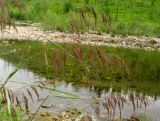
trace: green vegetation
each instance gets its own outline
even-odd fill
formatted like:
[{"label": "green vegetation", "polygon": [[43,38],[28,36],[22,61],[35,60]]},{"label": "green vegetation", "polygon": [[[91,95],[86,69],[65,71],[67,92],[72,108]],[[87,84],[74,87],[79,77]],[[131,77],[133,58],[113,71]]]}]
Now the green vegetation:
[{"label": "green vegetation", "polygon": [[[35,73],[42,76],[52,80],[65,80],[65,82],[70,82],[74,85],[79,87],[80,86],[89,86],[93,85],[98,93],[104,89],[108,89],[112,86],[114,90],[120,90],[122,89],[127,91],[129,87],[130,88],[134,89],[138,92],[143,92],[150,95],[160,95],[159,86],[157,83],[160,82],[160,74],[159,70],[160,66],[160,52],[148,52],[143,50],[129,49],[112,48],[108,48],[104,46],[93,46],[93,47],[86,45],[84,46],[80,45],[51,43],[43,44],[39,42],[29,41],[10,41],[9,45],[4,43],[6,42],[2,42],[0,50],[3,53],[9,53],[0,55],[0,57],[12,63],[16,63],[23,58],[30,57],[33,53],[37,54],[40,53],[39,57],[34,57],[29,61],[27,63],[25,67],[31,70]],[[108,59],[110,60],[106,60],[100,57],[96,48],[99,48],[100,52],[105,54],[104,58]],[[75,52],[80,52],[81,49],[81,56],[76,57]],[[114,61],[110,64],[106,61]],[[64,50],[63,49],[67,50],[67,54]],[[120,59],[115,59],[118,57]],[[58,47],[62,47],[61,49]],[[106,65],[103,61],[105,61]]]},{"label": "green vegetation", "polygon": [[[22,2],[25,6],[25,10],[19,11],[17,7],[13,7],[9,14],[12,19],[17,20],[31,20],[35,22],[41,23],[44,28],[49,29],[54,29],[62,31],[72,31],[71,23],[77,24],[80,32],[88,31],[88,29],[94,30],[100,32],[109,32],[109,28],[104,25],[102,18],[101,12],[104,11],[106,16],[108,17],[111,24],[111,30],[112,34],[118,34],[127,35],[129,34],[134,35],[138,35],[155,36],[160,37],[160,10],[159,8],[160,4],[160,0],[146,0],[148,1],[140,0],[134,0],[136,1],[130,0],[93,0],[23,0]],[[96,20],[96,25],[94,24]]]},{"label": "green vegetation", "polygon": [[9,114],[6,106],[4,106],[0,105],[1,109],[0,110],[0,121],[26,121],[28,119],[28,115],[21,111],[20,108],[16,107],[15,109],[12,109],[12,115]]},{"label": "green vegetation", "polygon": [[[149,52],[139,49],[129,49],[111,48],[103,46],[96,46],[75,44],[57,43],[49,41],[45,43],[41,43],[36,41],[20,41],[14,40],[6,41],[2,40],[0,43],[0,57],[9,62],[16,65],[15,68],[0,85],[0,121],[13,121],[32,120],[36,119],[37,114],[45,101],[52,96],[48,93],[34,114],[31,114],[29,107],[29,97],[34,103],[33,94],[37,100],[41,99],[37,89],[40,88],[60,94],[53,97],[86,100],[76,94],[72,94],[63,90],[52,87],[48,84],[55,83],[55,79],[59,82],[63,80],[67,83],[71,84],[75,87],[85,87],[95,91],[98,97],[93,97],[92,101],[97,105],[95,112],[98,116],[100,110],[98,106],[100,101],[103,102],[103,107],[107,112],[109,117],[113,112],[113,119],[115,115],[115,111],[118,111],[120,119],[123,118],[121,112],[123,109],[124,103],[131,103],[135,115],[137,109],[142,106],[146,107],[149,103],[151,97],[157,99],[160,94],[160,85],[158,84],[160,81],[160,53],[155,51]],[[109,33],[113,35],[117,34],[126,35],[143,35],[160,37],[160,8],[159,10],[160,1],[156,0],[134,0],[60,0],[0,0],[0,23],[1,31],[4,30],[7,25],[12,26],[16,29],[14,21],[21,20],[28,20],[42,24],[40,25],[46,29],[73,32],[78,34],[90,31],[91,30],[99,33],[104,32]],[[28,84],[28,85],[23,88],[27,93],[22,92],[18,95],[11,89],[6,86],[9,80],[14,83],[17,83],[9,79],[22,68],[25,68],[32,71],[36,74],[46,78],[45,82],[41,81],[31,84],[24,82],[17,82],[18,83]],[[70,115],[75,113],[74,120],[78,117],[81,112],[73,109],[65,111]],[[101,98],[102,91],[112,88],[113,92],[105,97]],[[151,120],[145,115],[141,115],[140,119],[143,121]],[[86,118],[90,119],[89,115],[81,118]],[[61,115],[60,121],[64,118]],[[47,111],[47,116],[49,115]],[[152,97],[145,96],[147,95]]]},{"label": "green vegetation", "polygon": [[[134,115],[141,105],[145,107],[149,105],[150,98],[144,95],[148,94],[155,97],[159,95],[159,87],[157,84],[159,77],[154,82],[152,75],[152,69],[154,69],[154,75],[159,73],[157,70],[160,66],[157,59],[154,59],[154,57],[160,57],[159,53],[155,52],[150,52],[150,56],[146,56],[146,51],[142,50],[108,48],[101,46],[102,47],[95,46],[68,44],[61,43],[61,44],[49,42],[44,44],[40,42],[34,41],[17,41],[11,40],[9,41],[0,41],[0,57],[16,65],[14,70],[10,73],[4,82],[4,84],[1,84],[1,102],[3,102],[3,106],[0,105],[2,111],[6,110],[6,114],[0,114],[6,121],[13,120],[17,121],[19,120],[23,120],[20,114],[24,114],[24,112],[30,114],[28,98],[30,98],[34,103],[33,93],[37,94],[36,95],[36,99],[41,98],[36,88],[40,88],[55,92],[62,94],[63,95],[52,96],[54,97],[74,99],[79,99],[86,100],[77,95],[54,88],[47,85],[42,81],[31,84],[23,88],[27,92],[29,96],[22,92],[22,96],[17,97],[16,93],[9,89],[5,87],[5,85],[10,79],[17,71],[23,67],[32,70],[33,72],[43,76],[48,79],[49,79],[50,83],[54,83],[58,79],[59,81],[63,80],[68,83],[72,83],[76,87],[84,86],[87,87],[94,88],[94,91],[100,96],[101,92],[110,88],[113,87],[113,92],[105,97],[101,98],[94,97],[91,101],[98,105],[98,101],[103,101],[103,108],[107,111],[106,115],[107,115],[111,118],[108,114],[112,114],[114,118],[118,115],[114,113],[117,109],[119,113],[119,118],[123,118],[122,112],[124,104],[130,103],[133,108]],[[72,118],[72,115],[75,119],[81,115],[79,111],[73,109],[73,111],[71,110],[66,111],[66,115]],[[25,115],[25,118],[31,120],[33,119],[38,120],[36,116],[40,108],[46,100],[50,95],[49,93],[36,111],[30,118]],[[141,65],[141,61],[143,63],[147,62],[147,64],[151,65],[146,72],[146,74],[141,73],[141,69],[146,68],[146,65]],[[42,115],[44,118],[44,120],[53,120],[52,116],[48,113]],[[143,120],[148,120],[146,116],[143,115],[139,118]],[[124,92],[123,94],[116,92],[122,90],[122,88]],[[61,116],[56,118],[65,119],[66,117]],[[74,116],[74,111],[77,111],[77,115]],[[146,76],[152,77],[152,81],[151,78],[146,78]],[[130,92],[127,91],[132,88],[132,91]],[[101,108],[97,107],[97,110],[101,110]],[[15,105],[20,107],[14,108]],[[18,64],[19,60],[23,60]],[[156,62],[152,65],[152,61]],[[140,66],[140,70],[136,69]],[[140,79],[137,75],[141,75]],[[90,118],[88,114],[86,118]],[[136,94],[133,90],[136,89]],[[119,108],[116,108],[118,103]],[[98,115],[100,113],[94,112]],[[137,59],[136,62],[133,58]],[[12,103],[16,101],[16,104]],[[24,100],[19,100],[21,98]],[[19,108],[23,109],[22,111]],[[24,104],[24,108],[22,108]]]}]

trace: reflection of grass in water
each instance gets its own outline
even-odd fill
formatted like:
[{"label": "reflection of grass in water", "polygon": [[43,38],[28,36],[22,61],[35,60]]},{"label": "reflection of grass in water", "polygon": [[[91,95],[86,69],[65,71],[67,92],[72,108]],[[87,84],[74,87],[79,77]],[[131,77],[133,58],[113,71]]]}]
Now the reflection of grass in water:
[{"label": "reflection of grass in water", "polygon": [[[75,74],[75,78],[78,78],[77,77],[76,73],[81,74],[79,78],[82,79],[83,74],[92,69],[91,74],[94,73],[94,69],[100,69],[104,70],[100,73],[98,73],[98,79],[97,76],[97,72],[95,77],[91,79],[91,83],[90,81],[90,77],[87,82],[91,84],[96,81],[103,82],[107,80],[103,78],[101,78],[101,73],[105,75],[106,74],[111,75],[110,79],[108,78],[106,79],[112,83],[113,82],[127,80],[130,78],[126,76],[126,72],[129,75],[128,69],[126,65],[123,60],[119,57],[115,56],[114,57],[112,52],[112,54],[104,53],[104,52],[100,50],[105,48],[99,48],[101,49],[94,47],[93,51],[91,48],[87,51],[88,50],[87,46],[82,47],[78,45],[74,46],[73,50],[72,49],[72,45],[63,45],[64,48],[68,48],[67,52],[71,53],[73,52],[73,57],[72,59],[70,58],[67,60],[66,54],[62,56],[65,61],[63,61],[64,66],[64,70],[61,67],[61,62],[60,62],[62,59],[60,55],[62,53],[58,49],[54,48],[48,44],[45,46],[41,44],[36,42],[33,44],[32,42],[28,42],[30,47],[28,47],[28,44],[24,45],[22,45],[22,43],[15,44],[17,43],[11,43],[14,45],[6,47],[5,45],[4,49],[2,45],[2,50],[5,51],[5,49],[14,49],[14,53],[11,55],[15,58],[10,58],[9,54],[1,56],[4,58],[14,63],[17,63],[14,61],[18,61],[16,57],[19,57],[19,60],[25,57],[24,56],[24,55],[29,57],[34,54],[41,52],[43,53],[44,52],[39,58],[37,57],[27,61],[29,65],[27,65],[27,68],[31,69],[35,70],[34,69],[33,67],[30,68],[30,64],[32,65],[36,64],[38,70],[42,68],[39,68],[40,64],[41,63],[43,67],[43,70],[45,70],[45,74],[43,75],[47,75],[47,72],[50,71],[59,79],[64,77],[63,73],[60,71],[64,71],[65,75],[67,69],[66,67],[68,66],[70,70],[75,69],[76,72],[72,72]],[[115,107],[118,102],[118,104],[120,109],[118,110],[122,110],[124,101],[122,100],[126,100],[125,97],[111,95],[111,97],[107,98],[104,99],[109,101],[104,103],[108,105],[105,107],[109,107],[112,105],[111,100],[116,101],[116,104],[114,101]],[[135,111],[135,99],[140,99],[145,106],[147,105],[147,101],[145,99],[143,95],[141,96],[137,96],[141,98],[134,98],[135,94],[131,94],[130,96],[129,94],[129,99],[132,103],[134,108],[134,113]],[[5,89],[4,90],[4,91],[9,93],[4,93],[3,95],[7,97],[7,103],[11,101],[11,97],[8,96],[12,96],[11,92]],[[22,93],[24,100],[25,107],[27,112],[29,112],[28,107],[28,100],[26,96]],[[72,96],[74,96],[74,95],[54,89],[53,90],[55,91]],[[90,67],[86,68],[89,69],[86,71],[84,67],[88,66],[90,64],[95,64],[94,68]],[[36,90],[35,85],[34,86],[30,86],[33,91],[37,94]],[[27,91],[31,98],[32,98],[32,94],[28,88],[27,87]],[[89,59],[94,59],[87,61],[88,57],[87,55],[89,51]],[[112,70],[113,68],[112,73],[108,72],[111,68]],[[114,69],[118,70],[113,73]],[[79,83],[87,83],[83,81]],[[70,79],[70,77],[68,78],[63,78],[66,79]],[[84,53],[87,56],[83,56]],[[57,67],[53,68],[53,65]],[[34,48],[35,44],[37,44],[36,47],[35,46]],[[38,72],[41,73],[41,70]],[[76,69],[75,65],[77,65]],[[54,71],[56,72],[58,73],[54,73]],[[118,73],[118,77],[117,79],[117,75]],[[121,114],[120,112],[120,116],[121,118]],[[43,85],[39,86],[42,87]],[[50,88],[46,88],[49,89],[50,91]],[[68,63],[65,62],[68,61]],[[39,97],[38,94],[37,97]]]},{"label": "reflection of grass in water", "polygon": [[[10,79],[14,76],[16,72],[20,70],[30,59],[34,58],[35,55],[39,55],[39,53],[34,53],[26,59],[23,60],[23,59],[19,62],[6,78],[0,85],[0,115],[2,117],[4,117],[3,120],[12,120],[17,121],[22,119],[18,119],[19,117],[19,115],[17,115],[16,107],[19,107],[22,112],[27,112],[25,113],[30,114],[29,107],[29,103],[28,99],[29,96],[32,100],[32,102],[34,102],[33,97],[33,92],[36,94],[38,99],[39,99],[39,94],[36,88],[37,87],[51,91],[66,95],[65,98],[76,98],[80,99],[80,97],[74,94],[73,94],[54,88],[47,87],[44,83],[40,82],[36,84],[28,84],[30,85],[25,87],[27,87],[26,90],[28,94],[28,98],[25,93],[23,91],[19,93],[17,97],[17,93],[15,92],[11,89],[6,87],[6,85]],[[43,101],[34,114],[31,118],[30,120],[32,121],[35,117],[39,110],[43,104],[47,99],[50,95],[50,93]],[[1,113],[2,112],[4,112],[6,110],[5,114]],[[22,109],[24,109],[23,106],[25,107],[25,111]],[[62,96],[58,96],[61,97],[62,99]],[[16,52],[15,50],[14,52]],[[23,88],[25,88],[24,86]],[[2,54],[3,56],[3,53]]]},{"label": "reflection of grass in water", "polygon": [[[94,85],[96,90],[99,91],[107,87],[113,86],[115,90],[120,90],[122,87],[125,91],[128,87],[135,89],[139,91],[143,90],[147,93],[151,92],[155,94],[160,94],[158,86],[156,82],[160,80],[159,76],[160,74],[159,70],[160,66],[159,62],[160,60],[160,54],[157,52],[147,52],[143,50],[123,49],[117,49],[105,47],[102,46],[98,48],[105,53],[111,53],[106,55],[111,56],[113,54],[118,55],[123,58],[123,59],[127,64],[129,68],[130,72],[130,81],[127,81],[128,79],[126,75],[120,70],[119,70],[114,66],[106,71],[107,66],[104,67],[103,61],[106,61],[103,57],[103,53],[97,54],[96,46],[91,50],[89,46],[85,45],[84,46],[68,44],[59,44],[75,57],[76,57],[76,61],[70,57],[65,57],[64,51],[60,50],[52,44],[48,43],[44,45],[38,42],[25,41],[21,42],[20,41],[11,44],[11,46],[5,46],[0,48],[3,52],[8,52],[8,51],[16,49],[16,52],[13,54],[2,55],[3,58],[10,62],[15,63],[22,58],[32,55],[34,53],[38,53],[40,52],[45,53],[29,61],[26,67],[30,69],[36,73],[46,77],[46,75],[51,79],[65,80],[67,82],[71,82],[76,85],[81,85],[85,86]],[[88,67],[92,72],[88,74],[85,66],[88,66],[90,63],[93,67],[92,68]],[[47,54],[47,56],[49,66],[46,74],[46,65],[45,60]],[[94,61],[89,61],[89,58],[93,57],[92,52],[94,55]],[[83,60],[83,64],[81,64],[81,59]],[[83,55],[81,55],[81,51],[83,51]],[[58,60],[66,60],[62,62]],[[66,66],[62,65],[66,64]]]},{"label": "reflection of grass in water", "polygon": [[[77,45],[73,47],[73,45],[62,45],[67,51],[67,55],[63,53],[65,53],[65,52],[58,49],[52,45],[49,44],[45,46],[39,43],[32,43],[29,46],[33,46],[29,49],[27,45],[20,43],[17,44],[13,44],[13,45],[10,49],[12,50],[16,48],[16,53],[14,53],[13,58],[7,55],[2,56],[8,60],[16,61],[25,56],[31,55],[34,51],[34,53],[41,52],[42,54],[37,58],[33,58],[28,64],[28,68],[34,69],[39,68],[39,69],[35,71],[39,71],[43,74],[45,75],[46,74],[45,65],[45,59],[43,59],[47,57],[49,66],[48,71],[50,72],[49,77],[50,79],[56,77],[61,77],[61,78],[65,77],[67,81],[69,77],[69,80],[75,80],[75,77],[77,80],[81,80],[84,78],[88,78],[84,76],[90,76],[90,79],[92,80],[98,79],[99,76],[101,80],[106,78],[106,79],[110,80],[112,73],[118,74],[118,78],[122,79],[123,78],[121,74],[126,69],[126,65],[120,57],[117,57],[113,55],[107,55],[100,50],[98,48],[97,50],[93,49],[93,57],[88,57],[88,48],[86,47],[81,47]],[[117,70],[114,69],[117,64]],[[90,75],[86,75],[89,74],[86,72],[90,72]],[[78,76],[76,72],[78,72],[79,76]],[[72,56],[70,57],[68,53]],[[110,77],[105,77],[106,75]],[[25,52],[28,51],[28,54]],[[21,49],[20,51],[18,50]]]}]

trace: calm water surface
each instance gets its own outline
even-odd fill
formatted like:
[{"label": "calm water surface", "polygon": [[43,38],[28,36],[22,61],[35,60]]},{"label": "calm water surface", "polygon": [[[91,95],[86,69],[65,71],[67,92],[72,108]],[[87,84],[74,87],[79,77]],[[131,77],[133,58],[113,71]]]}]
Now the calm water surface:
[{"label": "calm water surface", "polygon": [[[97,92],[95,88],[91,86],[89,87],[76,87],[69,83],[70,84],[66,84],[65,82],[57,82],[53,85],[50,86],[52,86],[67,92],[73,93],[77,93],[80,96],[88,100],[70,99],[59,98],[53,97],[49,97],[45,103],[44,106],[50,106],[50,108],[41,108],[40,112],[44,112],[48,111],[52,113],[58,113],[58,112],[67,108],[77,108],[78,110],[82,110],[95,115],[96,116],[94,109],[95,109],[95,106],[88,106],[92,103],[90,99],[92,99],[92,97],[97,95]],[[34,74],[32,71],[25,69],[20,69],[10,80],[10,81],[14,81],[21,82],[31,83],[43,80],[46,78],[39,75]],[[160,101],[159,96],[155,96],[158,97],[155,99],[149,95],[148,96],[149,98],[154,99],[154,100],[151,105],[148,106],[147,109],[143,108],[137,112],[141,112],[144,113],[144,112],[154,120],[152,121],[159,121],[160,119]],[[4,80],[10,72],[14,69],[15,65],[6,61],[1,58],[0,61],[0,80]],[[48,91],[37,89],[39,93],[41,98],[39,99],[33,99],[36,101],[32,102],[30,99],[30,108],[31,112],[34,112],[38,107],[46,96],[46,95],[50,93],[52,95],[57,95],[57,93],[50,92]],[[10,82],[6,85],[9,87],[13,89],[17,93],[22,92],[26,93],[24,87],[27,85],[23,84]],[[131,105],[127,104],[124,107],[124,109],[122,115],[127,117],[131,115],[133,113],[133,109]],[[112,90],[112,88],[108,88],[110,89],[103,90],[100,92],[99,97],[103,97],[109,94]],[[99,105],[100,109],[102,109],[100,117],[97,119],[101,121],[105,120],[105,117],[106,111],[103,110],[103,106],[102,108],[101,105]]]}]

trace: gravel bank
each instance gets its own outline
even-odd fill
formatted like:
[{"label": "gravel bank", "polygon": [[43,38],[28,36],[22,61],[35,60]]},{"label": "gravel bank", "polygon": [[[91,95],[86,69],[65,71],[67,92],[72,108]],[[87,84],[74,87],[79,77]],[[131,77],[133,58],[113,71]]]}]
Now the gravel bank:
[{"label": "gravel bank", "polygon": [[64,32],[52,31],[46,31],[41,28],[34,26],[18,26],[17,29],[19,31],[15,31],[12,27],[11,29],[7,29],[3,32],[0,32],[0,39],[9,39],[28,40],[34,40],[39,41],[46,42],[49,40],[54,42],[58,42],[77,43],[83,44],[102,45],[112,47],[131,48],[141,48],[150,51],[155,51],[153,50],[160,51],[160,38],[153,37],[137,36],[112,36],[108,34],[101,34],[87,33],[81,34],[79,37],[77,34],[73,34]]}]

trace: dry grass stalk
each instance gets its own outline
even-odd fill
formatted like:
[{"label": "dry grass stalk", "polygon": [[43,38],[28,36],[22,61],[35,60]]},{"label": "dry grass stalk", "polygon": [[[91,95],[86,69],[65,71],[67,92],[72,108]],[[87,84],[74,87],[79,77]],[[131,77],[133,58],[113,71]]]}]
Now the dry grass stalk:
[{"label": "dry grass stalk", "polygon": [[78,63],[81,63],[83,58],[83,49],[81,48],[73,48],[73,54]]},{"label": "dry grass stalk", "polygon": [[13,2],[17,7],[18,9],[22,11],[26,9],[25,8],[24,4],[21,4],[23,3],[19,1],[21,0],[13,0]]},{"label": "dry grass stalk", "polygon": [[66,65],[67,59],[68,57],[66,51],[63,52],[63,56],[64,68]]},{"label": "dry grass stalk", "polygon": [[93,121],[91,117],[91,116],[88,115],[83,117],[79,120],[82,121]]},{"label": "dry grass stalk", "polygon": [[48,59],[46,51],[44,54],[45,58],[44,56],[45,60],[44,59],[45,63],[47,75],[47,78],[49,78],[49,73],[48,75],[49,68],[49,64]]},{"label": "dry grass stalk", "polygon": [[95,22],[95,24],[94,22],[96,28],[97,23],[97,14],[95,9],[92,5],[91,10],[92,15],[93,14]]},{"label": "dry grass stalk", "polygon": [[130,75],[130,72],[128,66],[122,58],[116,55],[113,55],[112,58],[112,65],[120,67],[118,68],[120,69],[125,73],[128,75]]},{"label": "dry grass stalk", "polygon": [[103,66],[104,64],[105,66],[106,61],[105,54],[100,51],[101,50],[97,48],[97,52]]},{"label": "dry grass stalk", "polygon": [[1,30],[2,32],[5,28],[7,24],[6,19],[7,18],[3,18],[5,17],[1,15],[0,18],[0,22]]},{"label": "dry grass stalk", "polygon": [[23,99],[25,107],[27,114],[29,111],[29,105],[27,97],[22,93],[23,97],[24,101]]},{"label": "dry grass stalk", "polygon": [[31,92],[28,88],[26,89],[28,94],[31,98],[34,103],[33,97]]},{"label": "dry grass stalk", "polygon": [[46,52],[44,53],[45,59],[45,65],[48,67],[49,66],[48,59]]},{"label": "dry grass stalk", "polygon": [[104,11],[102,11],[101,15],[102,13],[102,17],[104,25],[108,27],[109,31],[110,34],[111,32],[111,23],[109,18],[110,17],[106,15]]},{"label": "dry grass stalk", "polygon": [[61,60],[59,56],[55,54],[53,57],[53,63],[55,70],[56,73],[59,74],[61,70]]},{"label": "dry grass stalk", "polygon": [[88,56],[89,60],[93,59],[94,55],[92,47],[90,47],[88,51]]},{"label": "dry grass stalk", "polygon": [[79,35],[77,36],[80,37],[80,30],[78,24],[78,22],[74,16],[72,15],[70,19],[70,23],[72,30],[72,32],[74,32]]},{"label": "dry grass stalk", "polygon": [[143,94],[142,93],[138,94],[135,94],[135,92],[131,92],[128,96],[129,100],[131,103],[132,104],[134,113],[136,112],[136,109],[138,109],[142,107],[143,104],[145,108],[152,102],[150,99]]},{"label": "dry grass stalk", "polygon": [[37,87],[35,87],[31,85],[32,86],[28,86],[32,89],[33,93],[34,91],[36,95],[39,100],[40,97],[38,92],[36,88]]},{"label": "dry grass stalk", "polygon": [[[3,86],[0,91],[0,95],[2,98],[2,102],[0,102],[0,103],[5,104],[0,106],[3,106],[0,108],[4,108],[3,107],[4,106],[8,104],[8,100],[9,101],[11,105],[10,104],[10,109],[7,110],[12,114],[10,115],[15,115],[15,112],[14,105],[17,106],[21,107],[20,108],[21,109],[22,109],[21,106],[21,103],[19,98],[21,98],[17,96],[16,93],[15,93],[11,90],[7,88],[4,86]],[[24,101],[26,110],[28,113],[28,98],[27,100],[26,96],[23,97]]]},{"label": "dry grass stalk", "polygon": [[78,8],[78,9],[80,13],[81,27],[83,24],[83,20],[85,24],[87,26],[88,26],[87,23],[87,14],[86,16],[87,11],[86,7],[80,7],[82,8]]},{"label": "dry grass stalk", "polygon": [[11,20],[9,16],[8,17],[10,10],[11,12],[11,5],[14,4],[15,4],[15,5],[18,9],[22,11],[23,9],[24,11],[24,5],[18,0],[12,0],[10,5],[8,2],[9,1],[4,0],[0,0],[0,23],[1,31],[2,31],[6,29],[6,26],[9,26],[10,29],[11,25],[17,32],[16,25],[12,20],[11,22]]},{"label": "dry grass stalk", "polygon": [[135,97],[134,93],[131,93],[129,96],[129,100],[132,104],[134,113],[135,113],[136,107],[135,101]]},{"label": "dry grass stalk", "polygon": [[101,60],[101,64],[104,66],[107,66],[108,68],[109,64],[111,64],[111,61],[109,56],[106,56],[108,55],[104,53],[99,49],[98,48],[96,49],[100,60]]},{"label": "dry grass stalk", "polygon": [[[122,94],[118,93],[111,93],[106,97],[105,97],[103,101],[103,106],[105,110],[106,108],[107,114],[110,117],[114,116],[113,117],[114,119],[115,115],[115,112],[118,107],[120,119],[122,118],[122,113],[124,106],[124,104],[132,103],[130,104],[132,105],[134,114],[135,114],[137,108],[135,107],[141,107],[143,104],[145,107],[145,108],[152,102],[148,97],[141,93],[136,94],[133,92],[129,92],[129,94],[127,95],[125,95],[121,93]],[[139,103],[136,103],[137,102]]]},{"label": "dry grass stalk", "polygon": [[19,98],[15,95],[16,105],[16,106],[20,107],[21,111],[22,109]]},{"label": "dry grass stalk", "polygon": [[98,68],[94,69],[96,70],[96,79],[99,80],[100,78],[100,72]]},{"label": "dry grass stalk", "polygon": [[95,113],[98,115],[96,116],[100,116],[100,110],[98,106],[95,107]]}]

